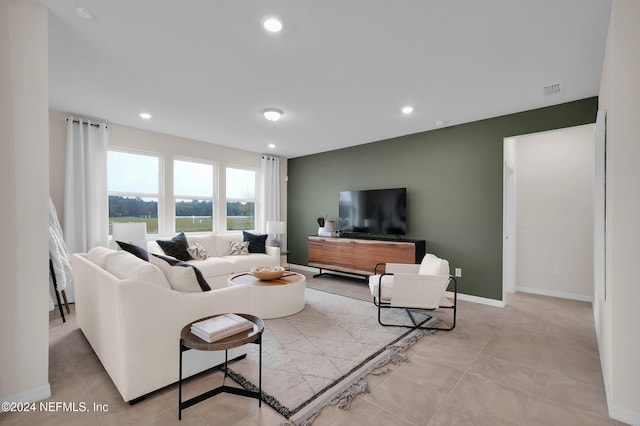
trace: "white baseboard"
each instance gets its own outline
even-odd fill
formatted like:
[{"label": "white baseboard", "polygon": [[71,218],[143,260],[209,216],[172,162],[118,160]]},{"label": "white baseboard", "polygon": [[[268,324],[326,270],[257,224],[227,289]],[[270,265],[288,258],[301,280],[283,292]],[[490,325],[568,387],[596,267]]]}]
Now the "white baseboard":
[{"label": "white baseboard", "polygon": [[550,290],[536,288],[524,287],[516,287],[516,292],[521,292],[541,295],[567,299],[588,302],[593,302],[593,296],[589,296],[577,294],[561,292]]},{"label": "white baseboard", "polygon": [[26,391],[13,395],[5,396],[1,397],[0,402],[16,402],[14,403],[23,402],[36,402],[44,400],[51,396],[51,389],[49,383],[36,388],[30,389]]},{"label": "white baseboard", "polygon": [[487,298],[464,294],[462,293],[458,293],[458,299],[464,301],[486,305],[497,307],[504,308],[506,305],[505,301]]},{"label": "white baseboard", "polygon": [[[458,292],[458,299],[464,301],[492,306],[503,308],[507,305],[504,301],[464,294]],[[297,269],[309,272],[317,272],[318,268],[301,265],[293,264],[292,263],[291,267]]]},{"label": "white baseboard", "polygon": [[619,407],[613,405],[609,405],[609,416],[613,419],[631,425],[640,425],[640,412],[630,410],[625,408]]}]

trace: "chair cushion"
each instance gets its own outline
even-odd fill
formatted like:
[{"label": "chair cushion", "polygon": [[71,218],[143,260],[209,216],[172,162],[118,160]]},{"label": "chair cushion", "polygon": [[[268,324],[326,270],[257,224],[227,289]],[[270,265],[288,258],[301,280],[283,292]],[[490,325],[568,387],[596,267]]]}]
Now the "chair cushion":
[{"label": "chair cushion", "polygon": [[444,261],[436,256],[428,253],[424,257],[420,265],[419,269],[418,274],[423,275],[449,275],[448,261],[445,269]]},{"label": "chair cushion", "polygon": [[427,253],[422,260],[418,273],[421,275],[437,275],[440,273],[441,261],[438,257],[432,254]]},{"label": "chair cushion", "polygon": [[[381,301],[390,301],[393,289],[393,275],[383,275],[382,278],[382,286]],[[369,277],[369,286],[371,293],[372,297],[378,298],[378,290],[380,282],[380,275],[374,275]]]}]

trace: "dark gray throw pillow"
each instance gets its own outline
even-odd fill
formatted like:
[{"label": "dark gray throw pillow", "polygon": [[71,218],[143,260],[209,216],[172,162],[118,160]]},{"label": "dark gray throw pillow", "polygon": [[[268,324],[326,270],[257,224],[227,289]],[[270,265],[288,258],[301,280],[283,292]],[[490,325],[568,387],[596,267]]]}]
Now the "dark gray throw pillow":
[{"label": "dark gray throw pillow", "polygon": [[248,246],[249,253],[266,253],[266,242],[268,235],[266,234],[260,234],[258,235],[243,231],[243,241],[249,241],[249,248]]},{"label": "dark gray throw pillow", "polygon": [[126,251],[134,255],[139,258],[148,262],[149,260],[148,253],[146,249],[142,247],[124,242],[120,241],[116,241],[122,250]]},{"label": "dark gray throw pillow", "polygon": [[170,256],[182,261],[186,261],[192,259],[190,255],[187,250],[189,246],[184,232],[181,232],[170,240],[157,240],[158,245],[160,246],[166,255]]},{"label": "dark gray throw pillow", "polygon": [[199,269],[192,265],[183,261],[178,260],[174,258],[160,255],[152,253],[152,255],[165,261],[172,266],[191,267],[193,270],[199,286],[203,292],[212,291],[209,285]]}]

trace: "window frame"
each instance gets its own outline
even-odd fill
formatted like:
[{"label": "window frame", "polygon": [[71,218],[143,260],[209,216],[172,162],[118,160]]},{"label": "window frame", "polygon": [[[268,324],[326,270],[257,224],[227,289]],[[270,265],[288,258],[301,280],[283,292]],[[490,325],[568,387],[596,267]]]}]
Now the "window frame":
[{"label": "window frame", "polygon": [[[152,235],[161,235],[163,227],[163,192],[164,170],[163,166],[164,162],[164,156],[162,153],[118,147],[108,147],[107,152],[107,207],[108,209],[109,196],[117,196],[131,198],[150,198],[157,199],[157,231],[154,233],[147,230],[147,234]],[[158,160],[158,171],[157,180],[158,193],[150,193],[123,191],[113,191],[109,190],[109,183],[108,179],[109,167],[109,152],[115,152],[140,156],[153,157]],[[111,239],[112,235],[110,229],[109,238]],[[109,226],[111,217],[108,216]]]},{"label": "window frame", "polygon": [[[250,231],[255,231],[257,227],[259,204],[259,169],[245,166],[231,165],[226,165],[224,168],[224,188],[225,192],[224,213],[224,228],[226,232],[240,232],[243,230],[228,229],[227,204],[230,202],[252,202],[254,205],[253,228],[245,230]],[[227,179],[227,170],[230,169],[245,171],[249,171],[254,173],[254,199],[246,198],[230,198],[227,193],[228,184]]]},{"label": "window frame", "polygon": [[[173,180],[172,185],[173,192],[172,197],[173,201],[172,216],[171,224],[174,232],[184,232],[187,234],[194,234],[211,232],[215,233],[219,226],[219,213],[217,210],[219,202],[219,184],[220,180],[218,163],[214,161],[205,160],[188,157],[176,156],[171,163],[172,169],[172,176]],[[187,162],[191,163],[208,165],[212,166],[212,197],[202,196],[195,196],[179,194],[175,191],[175,161]],[[178,231],[176,225],[176,205],[178,200],[187,200],[212,201],[212,229],[208,231]]]}]

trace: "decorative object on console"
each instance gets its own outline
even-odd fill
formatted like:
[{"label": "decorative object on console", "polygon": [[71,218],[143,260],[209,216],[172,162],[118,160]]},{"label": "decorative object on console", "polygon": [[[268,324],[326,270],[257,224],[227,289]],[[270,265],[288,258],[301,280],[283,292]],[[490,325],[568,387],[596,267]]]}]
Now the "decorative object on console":
[{"label": "decorative object on console", "polygon": [[159,245],[166,255],[170,256],[182,261],[192,260],[191,256],[187,250],[189,246],[184,232],[181,232],[170,240],[157,240],[157,244]]},{"label": "decorative object on console", "polygon": [[259,267],[254,267],[250,270],[250,274],[261,280],[267,281],[281,278],[284,272],[284,268],[277,266],[263,266]]},{"label": "decorative object on console", "polygon": [[174,290],[185,292],[211,291],[211,288],[198,268],[185,262],[170,257],[153,254],[150,261],[161,269]]},{"label": "decorative object on console", "polygon": [[243,230],[243,241],[249,241],[249,253],[266,253],[266,240],[268,236],[267,234],[253,234]]},{"label": "decorative object on console", "polygon": [[123,222],[125,223],[114,222],[112,225],[112,240],[117,242],[118,241],[136,245],[142,247],[146,247],[147,235],[147,226],[146,222]]},{"label": "decorative object on console", "polygon": [[270,242],[270,246],[276,247],[280,247],[282,246],[280,238],[280,234],[285,234],[287,230],[286,227],[286,222],[280,221],[267,221],[266,230],[267,234],[274,235],[273,239]]},{"label": "decorative object on console", "polygon": [[317,220],[318,226],[319,224],[318,232],[318,236],[322,236],[325,231],[325,217],[318,217]]}]

